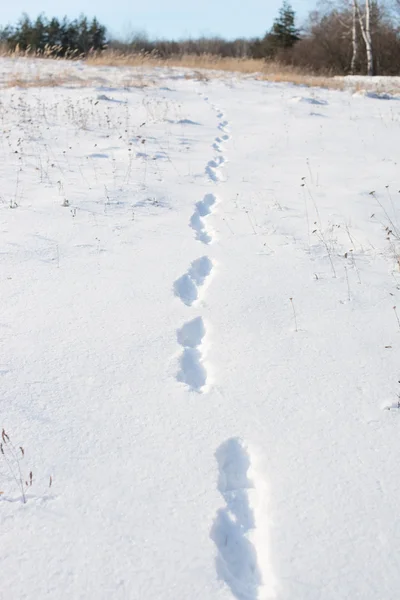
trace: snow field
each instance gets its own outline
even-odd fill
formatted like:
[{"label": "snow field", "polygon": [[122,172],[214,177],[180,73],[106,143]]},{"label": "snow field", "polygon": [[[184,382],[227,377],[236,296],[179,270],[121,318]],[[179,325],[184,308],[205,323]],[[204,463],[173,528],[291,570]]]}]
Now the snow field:
[{"label": "snow field", "polygon": [[[199,82],[178,71],[140,72],[141,79],[152,85],[123,89],[132,73],[122,69],[89,69],[90,86],[10,88],[1,91],[0,210],[2,294],[0,379],[2,426],[26,456],[1,464],[2,592],[8,598],[69,598],[253,600],[379,599],[395,597],[400,584],[396,558],[399,547],[398,362],[400,306],[398,176],[399,103],[397,99],[271,84],[227,75],[215,81]],[[17,67],[25,72],[55,73],[60,67],[51,62],[26,61]],[[15,472],[18,463],[28,483],[24,504]],[[13,67],[6,59],[1,64],[4,79]],[[84,80],[86,66],[76,66]]]}]

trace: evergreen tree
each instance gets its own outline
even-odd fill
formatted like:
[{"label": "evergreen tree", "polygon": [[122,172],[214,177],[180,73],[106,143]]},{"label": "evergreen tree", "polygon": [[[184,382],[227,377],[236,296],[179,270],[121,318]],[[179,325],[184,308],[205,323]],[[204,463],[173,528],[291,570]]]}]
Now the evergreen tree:
[{"label": "evergreen tree", "polygon": [[278,18],[275,21],[272,28],[271,33],[275,40],[278,47],[283,48],[290,48],[300,39],[299,32],[295,25],[295,13],[290,4],[286,0],[280,9]]},{"label": "evergreen tree", "polygon": [[11,38],[12,45],[16,47],[18,46],[20,50],[26,50],[30,46],[32,38],[32,25],[29,17],[27,14],[23,14],[18,23],[15,29]]},{"label": "evergreen tree", "polygon": [[32,26],[30,40],[30,45],[33,51],[43,51],[46,44],[46,33],[47,23],[43,15],[39,15],[35,22]]},{"label": "evergreen tree", "polygon": [[285,0],[279,12],[279,16],[275,20],[271,30],[266,35],[262,43],[263,51],[264,56],[273,57],[280,51],[293,47],[296,42],[300,40],[299,30],[296,28],[295,19],[295,12],[289,3]]},{"label": "evergreen tree", "polygon": [[85,16],[81,16],[79,21],[77,23],[77,48],[80,54],[87,54],[91,48],[91,43],[89,31],[88,21]]},{"label": "evergreen tree", "polygon": [[90,24],[89,32],[90,44],[91,49],[97,50],[101,50],[105,49],[106,45],[106,28],[100,24],[95,17]]},{"label": "evergreen tree", "polygon": [[62,46],[61,35],[61,26],[59,20],[56,18],[52,18],[48,24],[46,30],[46,43],[51,49]]}]

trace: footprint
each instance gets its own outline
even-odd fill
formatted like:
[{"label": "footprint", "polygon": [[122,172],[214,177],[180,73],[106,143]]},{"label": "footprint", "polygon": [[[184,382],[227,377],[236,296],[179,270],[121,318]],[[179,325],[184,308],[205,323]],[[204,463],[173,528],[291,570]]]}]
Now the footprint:
[{"label": "footprint", "polygon": [[226,161],[225,157],[223,156],[216,156],[212,161],[211,160],[209,164],[215,168],[222,166]]},{"label": "footprint", "polygon": [[216,142],[215,141],[212,145],[212,147],[215,151],[220,153],[221,152],[222,152],[220,145]]},{"label": "footprint", "polygon": [[217,182],[222,181],[222,178],[220,174],[215,167],[214,167],[210,164],[208,164],[206,168],[206,173],[210,179],[214,182]]},{"label": "footprint", "polygon": [[248,453],[244,446],[243,442],[237,438],[232,438],[220,446],[216,453],[219,470],[218,489],[223,495],[229,492],[233,492],[239,490],[246,490],[254,487],[252,482],[249,478],[248,471],[251,465]]},{"label": "footprint", "polygon": [[228,134],[223,134],[225,135],[217,136],[215,139],[213,144],[212,145],[213,149],[220,153],[222,152],[221,144],[222,146],[222,144],[230,139],[230,135]]},{"label": "footprint", "polygon": [[218,169],[220,167],[227,161],[223,156],[218,156],[209,162],[206,167],[206,172],[210,179],[215,182],[223,181],[223,178]]},{"label": "footprint", "polygon": [[207,373],[201,362],[202,358],[201,352],[195,349],[185,348],[181,360],[181,369],[177,376],[178,381],[186,384],[194,391],[201,392],[202,388],[206,385],[207,379]]},{"label": "footprint", "polygon": [[196,348],[201,344],[205,334],[205,328],[204,323],[202,317],[198,317],[193,320],[185,324],[182,328],[178,330],[177,335],[177,339],[179,344],[185,347]]},{"label": "footprint", "polygon": [[195,211],[190,220],[190,226],[195,232],[197,240],[205,244],[210,244],[212,240],[212,237],[206,226],[205,219],[211,212],[217,201],[215,194],[207,194],[202,200],[196,203]]},{"label": "footprint", "polygon": [[174,294],[181,299],[182,302],[188,306],[191,306],[198,298],[198,291],[197,287],[195,283],[188,273],[187,273],[181,277],[174,282]]},{"label": "footprint", "polygon": [[265,507],[261,506],[261,514],[256,513],[263,497],[259,493],[257,482],[253,477],[252,459],[244,443],[239,438],[232,438],[223,443],[215,454],[219,468],[218,489],[225,502],[224,508],[218,510],[210,535],[217,548],[216,568],[218,576],[229,586],[234,597],[240,600],[255,600],[275,597],[275,581],[269,563],[267,551],[258,547],[260,539],[265,544],[265,534],[263,530],[257,537],[258,516],[263,515]]},{"label": "footprint", "polygon": [[229,126],[229,122],[225,120],[223,121],[221,121],[218,125],[218,129],[219,129],[224,132],[225,132],[226,128]]},{"label": "footprint", "polygon": [[206,255],[193,261],[187,273],[175,281],[174,286],[174,292],[176,296],[180,298],[182,302],[188,306],[192,306],[195,301],[199,299],[199,288],[203,287],[212,270],[213,266],[212,262]]},{"label": "footprint", "polygon": [[203,363],[203,356],[201,350],[202,343],[206,332],[204,323],[202,317],[198,317],[193,320],[185,324],[182,328],[177,331],[177,341],[183,348],[183,353],[180,360],[180,369],[177,375],[177,380],[187,385],[193,391],[201,392],[207,382],[207,372]]}]

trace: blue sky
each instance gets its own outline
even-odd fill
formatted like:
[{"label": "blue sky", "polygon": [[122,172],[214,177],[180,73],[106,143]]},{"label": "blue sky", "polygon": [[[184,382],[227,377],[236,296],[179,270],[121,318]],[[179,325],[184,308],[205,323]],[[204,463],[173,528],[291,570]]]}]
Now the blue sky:
[{"label": "blue sky", "polygon": [[[89,16],[96,16],[114,34],[125,37],[133,32],[144,31],[151,37],[179,38],[184,37],[217,34],[229,38],[242,36],[247,37],[263,35],[270,27],[283,0],[147,0],[92,0],[40,0],[13,0],[1,2],[0,24],[15,23],[23,11],[35,18],[41,11],[48,16],[62,16],[66,14],[71,18],[83,13]],[[296,10],[300,22],[315,5],[317,0],[292,0],[292,6]]]}]

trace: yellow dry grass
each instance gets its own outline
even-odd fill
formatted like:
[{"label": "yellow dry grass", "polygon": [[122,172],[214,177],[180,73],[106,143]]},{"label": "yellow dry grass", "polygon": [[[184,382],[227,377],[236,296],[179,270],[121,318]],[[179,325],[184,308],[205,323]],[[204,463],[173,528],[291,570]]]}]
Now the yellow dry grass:
[{"label": "yellow dry grass", "polygon": [[25,78],[19,75],[15,75],[11,74],[5,81],[3,85],[10,88],[15,87],[24,88],[47,87],[57,87],[65,85],[67,82],[67,78],[60,76],[50,76],[52,75],[42,76],[38,75],[29,78]]},{"label": "yellow dry grass", "polygon": [[198,56],[189,54],[163,58],[157,56],[153,54],[143,53],[124,53],[110,50],[95,54],[87,58],[86,62],[91,65],[108,66],[149,67],[179,67],[191,69],[202,69],[224,71],[238,72],[250,74],[261,70],[264,63],[264,60],[233,58],[227,58],[206,54]]},{"label": "yellow dry grass", "polygon": [[334,79],[333,77],[312,75],[305,73],[301,73],[294,71],[284,72],[279,72],[263,74],[258,79],[280,83],[292,83],[296,85],[301,85],[309,87],[319,87],[337,90],[341,90],[345,89],[344,81]]},{"label": "yellow dry grass", "polygon": [[165,59],[149,54],[130,54],[112,51],[106,51],[94,55],[86,59],[87,64],[102,66],[145,67],[176,67],[191,70],[186,74],[186,78],[193,78],[205,81],[208,79],[218,77],[221,73],[228,72],[240,75],[254,75],[255,79],[277,82],[290,82],[296,84],[317,87],[326,87],[334,89],[343,89],[344,83],[331,77],[325,76],[317,76],[309,72],[286,65],[272,61],[266,61],[261,59],[221,57],[207,54],[201,55],[184,55],[166,58]]},{"label": "yellow dry grass", "polygon": [[29,46],[24,50],[20,49],[18,45],[12,50],[9,49],[6,43],[0,43],[0,57],[17,58],[40,58],[58,60],[70,60],[85,59],[84,55],[79,55],[77,50],[67,51],[64,57],[58,56],[61,49],[61,46],[51,46],[47,44],[43,50],[34,50]]}]

